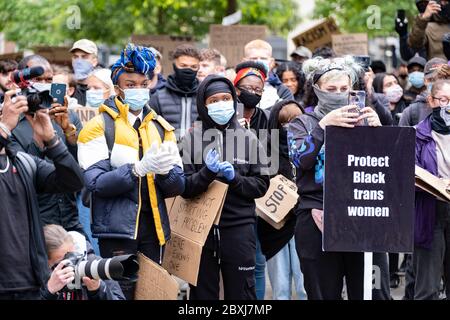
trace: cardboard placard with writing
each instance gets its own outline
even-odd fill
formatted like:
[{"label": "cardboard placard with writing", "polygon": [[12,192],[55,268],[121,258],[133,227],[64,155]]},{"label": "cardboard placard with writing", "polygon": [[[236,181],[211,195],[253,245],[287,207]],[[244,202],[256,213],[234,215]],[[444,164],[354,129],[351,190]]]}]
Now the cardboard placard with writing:
[{"label": "cardboard placard with writing", "polygon": [[188,44],[195,45],[193,38],[188,36],[181,36],[159,35],[132,35],[131,40],[134,44],[142,46],[153,47],[161,53],[162,57],[162,72],[165,77],[173,73],[172,60],[172,55],[177,46],[184,44]]},{"label": "cardboard placard with writing", "polygon": [[329,126],[325,129],[325,166],[318,164],[316,168],[316,177],[324,177],[323,249],[327,251],[340,252],[412,252],[414,240],[414,203],[415,193],[414,178],[415,156],[415,129],[410,127],[377,127],[359,126],[351,129]]},{"label": "cardboard placard with writing", "polygon": [[266,27],[261,25],[233,25],[229,26],[219,25],[210,25],[209,33],[210,37],[209,47],[220,51],[227,59],[227,67],[234,67],[241,62],[244,55],[244,47],[249,42],[256,39],[266,39]]},{"label": "cardboard placard with writing", "polygon": [[72,63],[72,56],[70,52],[69,53],[70,47],[62,47],[42,46],[38,46],[34,48],[33,49],[34,53],[42,56],[46,58],[50,63],[55,64],[69,66],[71,67]]},{"label": "cardboard placard with writing", "polygon": [[437,177],[432,174],[426,170],[416,165],[415,168],[415,181],[416,181],[415,185],[425,191],[433,195],[441,201],[450,202],[450,187],[444,180]]},{"label": "cardboard placard with writing", "polygon": [[278,175],[271,179],[269,188],[264,197],[255,200],[256,206],[259,211],[276,223],[280,223],[297,203],[298,197],[297,188],[296,184],[282,175]]},{"label": "cardboard placard with writing", "polygon": [[331,16],[310,28],[302,32],[292,39],[296,46],[304,46],[308,48],[312,51],[320,47],[327,46],[332,47],[332,35],[340,33],[339,29],[335,21]]},{"label": "cardboard placard with writing", "polygon": [[285,225],[287,218],[288,217],[286,217],[278,223],[275,222],[263,212],[256,208],[256,214],[270,225],[277,230],[279,230]]},{"label": "cardboard placard with writing", "polygon": [[136,284],[135,300],[177,300],[179,288],[178,281],[159,265],[141,253],[138,253],[138,259],[139,265],[138,280]]},{"label": "cardboard placard with writing", "polygon": [[163,263],[163,267],[169,272],[190,283],[196,286],[202,249],[213,224],[218,224],[228,188],[228,185],[218,181],[214,181],[209,187],[207,191],[194,199],[185,199],[178,195],[174,201],[169,216],[172,235],[166,246]]},{"label": "cardboard placard with writing", "polygon": [[356,34],[346,34],[332,35],[332,47],[335,52],[337,56],[348,55],[368,55],[368,35],[365,33],[360,33]]},{"label": "cardboard placard with writing", "polygon": [[98,109],[98,108],[89,107],[85,106],[80,106],[70,109],[71,110],[75,112],[78,116],[83,126],[93,118],[99,114]]}]

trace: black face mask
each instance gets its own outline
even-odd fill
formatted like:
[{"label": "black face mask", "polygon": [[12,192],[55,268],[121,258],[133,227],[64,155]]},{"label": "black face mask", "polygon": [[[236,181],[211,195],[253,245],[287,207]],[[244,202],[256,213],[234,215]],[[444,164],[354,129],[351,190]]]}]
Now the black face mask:
[{"label": "black face mask", "polygon": [[178,84],[183,88],[192,88],[197,75],[197,71],[195,71],[189,68],[177,68],[175,64],[173,64],[173,68],[175,73],[175,77]]},{"label": "black face mask", "polygon": [[450,127],[446,124],[445,120],[441,117],[441,108],[437,107],[439,108],[433,108],[431,119],[431,122],[432,130],[440,134],[446,135],[450,134]]},{"label": "black face mask", "polygon": [[256,106],[260,103],[261,97],[261,96],[254,94],[251,93],[245,90],[240,89],[240,94],[238,97],[240,102],[243,103],[246,108],[256,108]]}]

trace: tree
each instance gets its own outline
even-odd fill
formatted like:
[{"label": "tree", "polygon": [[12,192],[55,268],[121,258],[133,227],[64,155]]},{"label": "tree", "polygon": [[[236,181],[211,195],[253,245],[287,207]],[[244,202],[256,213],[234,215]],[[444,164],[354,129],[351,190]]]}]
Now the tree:
[{"label": "tree", "polygon": [[[242,24],[266,24],[272,33],[285,34],[296,25],[299,20],[297,15],[298,11],[294,0],[187,0],[97,0],[93,1],[77,0],[20,0],[16,1],[6,0],[0,0],[0,31],[5,32],[8,40],[14,41],[22,48],[30,48],[35,45],[42,44],[55,45],[81,38],[88,38],[101,43],[123,45],[132,34],[155,34],[188,35],[200,39],[208,33],[210,24],[221,23],[223,17],[240,8],[243,14]],[[79,28],[76,22],[79,17]]]},{"label": "tree", "polygon": [[414,1],[410,0],[382,1],[362,0],[316,0],[316,5],[314,15],[316,18],[334,16],[339,24],[341,31],[351,33],[366,32],[370,37],[379,36],[386,36],[395,34],[395,19],[398,9],[405,9],[409,20],[410,28],[413,23],[414,17],[418,12]]}]

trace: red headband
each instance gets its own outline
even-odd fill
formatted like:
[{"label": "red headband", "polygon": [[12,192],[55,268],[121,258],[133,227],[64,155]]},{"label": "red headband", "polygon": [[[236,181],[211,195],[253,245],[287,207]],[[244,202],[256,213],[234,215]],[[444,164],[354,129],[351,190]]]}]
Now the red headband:
[{"label": "red headband", "polygon": [[264,84],[266,78],[264,72],[263,72],[260,70],[255,68],[249,67],[250,68],[246,68],[242,69],[238,72],[234,81],[234,85],[236,86],[239,81],[248,76],[254,75],[261,79],[261,80]]}]

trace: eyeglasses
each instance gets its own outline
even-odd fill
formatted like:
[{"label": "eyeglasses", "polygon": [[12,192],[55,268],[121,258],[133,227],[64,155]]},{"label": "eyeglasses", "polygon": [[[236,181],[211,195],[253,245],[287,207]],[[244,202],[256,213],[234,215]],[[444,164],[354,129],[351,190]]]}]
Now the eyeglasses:
[{"label": "eyeglasses", "polygon": [[246,86],[238,86],[240,87],[236,87],[240,90],[248,91],[248,92],[261,96],[263,94],[264,90],[259,88],[254,88]]},{"label": "eyeglasses", "polygon": [[439,100],[440,106],[447,106],[449,103],[450,99],[446,97],[440,97],[442,98],[435,97],[431,97],[435,100]]}]

